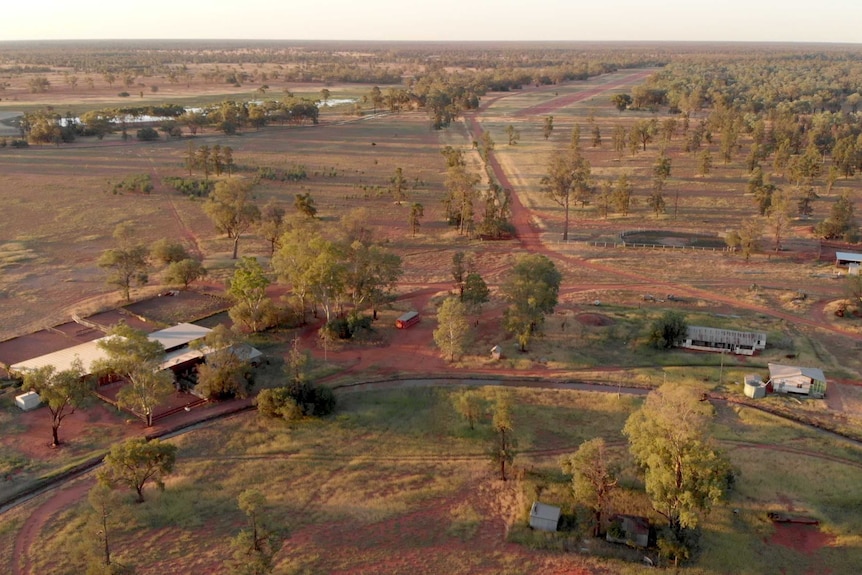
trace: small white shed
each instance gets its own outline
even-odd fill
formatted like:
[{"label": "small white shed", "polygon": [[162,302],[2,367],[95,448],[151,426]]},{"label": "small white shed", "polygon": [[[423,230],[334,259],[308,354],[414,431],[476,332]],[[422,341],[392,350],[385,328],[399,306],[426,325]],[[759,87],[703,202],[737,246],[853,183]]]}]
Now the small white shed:
[{"label": "small white shed", "polygon": [[492,359],[496,360],[500,360],[502,358],[503,350],[502,346],[498,345],[493,346],[490,351]]},{"label": "small white shed", "polygon": [[15,396],[15,404],[23,411],[30,411],[40,406],[41,400],[38,394],[34,391]]},{"label": "small white shed", "polygon": [[775,392],[809,396],[817,398],[821,398],[825,396],[827,384],[824,373],[817,368],[790,366],[773,363],[768,363],[772,388]]},{"label": "small white shed", "polygon": [[534,502],[531,508],[530,515],[530,527],[540,530],[552,532],[556,532],[561,510],[559,507],[543,504],[539,502]]}]

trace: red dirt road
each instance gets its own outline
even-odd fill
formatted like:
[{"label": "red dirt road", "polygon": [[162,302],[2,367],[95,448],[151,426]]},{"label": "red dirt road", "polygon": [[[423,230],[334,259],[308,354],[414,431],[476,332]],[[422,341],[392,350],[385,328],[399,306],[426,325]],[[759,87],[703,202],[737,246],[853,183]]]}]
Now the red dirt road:
[{"label": "red dirt road", "polygon": [[546,115],[566,106],[595,97],[596,96],[631,85],[638,82],[654,73],[650,71],[638,71],[627,75],[611,83],[610,82],[574,94],[558,97],[544,103],[517,111],[513,116],[531,116]]}]

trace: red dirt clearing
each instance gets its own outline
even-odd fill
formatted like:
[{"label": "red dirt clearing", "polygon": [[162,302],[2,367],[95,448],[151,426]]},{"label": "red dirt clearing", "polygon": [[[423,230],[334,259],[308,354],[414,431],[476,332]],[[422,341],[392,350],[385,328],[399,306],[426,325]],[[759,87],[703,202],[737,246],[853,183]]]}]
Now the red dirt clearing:
[{"label": "red dirt clearing", "polygon": [[774,545],[780,545],[794,550],[807,555],[812,555],[822,548],[828,546],[835,540],[835,536],[821,531],[818,526],[789,523],[774,523],[774,531],[768,542]]},{"label": "red dirt clearing", "polygon": [[580,313],[574,317],[578,322],[584,325],[599,327],[608,326],[613,324],[614,320],[601,314],[593,313]]}]

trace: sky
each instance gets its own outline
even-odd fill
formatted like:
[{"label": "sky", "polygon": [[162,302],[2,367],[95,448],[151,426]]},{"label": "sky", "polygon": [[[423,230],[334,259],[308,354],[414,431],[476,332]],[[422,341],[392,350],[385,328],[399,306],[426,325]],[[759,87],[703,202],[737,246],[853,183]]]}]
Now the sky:
[{"label": "sky", "polygon": [[427,0],[417,2],[390,0],[10,0],[0,11],[0,40],[119,39],[206,39],[484,41],[737,41],[862,43],[862,13],[857,0],[706,0]]}]

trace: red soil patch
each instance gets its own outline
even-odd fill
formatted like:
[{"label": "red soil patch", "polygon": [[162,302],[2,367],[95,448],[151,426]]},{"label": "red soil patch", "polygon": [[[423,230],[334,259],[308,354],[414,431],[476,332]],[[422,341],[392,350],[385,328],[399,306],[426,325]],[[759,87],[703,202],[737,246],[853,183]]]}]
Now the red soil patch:
[{"label": "red soil patch", "polygon": [[774,523],[774,533],[769,540],[770,544],[783,546],[807,555],[812,555],[822,548],[828,546],[831,542],[835,540],[835,536],[821,532],[818,526],[789,523]]},{"label": "red soil patch", "polygon": [[39,460],[52,460],[69,451],[82,452],[87,449],[85,444],[87,436],[93,436],[108,433],[112,435],[130,436],[140,432],[140,427],[126,429],[117,425],[117,420],[110,406],[99,403],[84,410],[79,410],[64,419],[59,429],[60,448],[51,448],[51,418],[47,408],[43,407],[27,412],[22,412],[16,415],[15,424],[22,428],[22,432],[4,436],[0,443],[15,450],[30,459]]},{"label": "red soil patch", "polygon": [[614,320],[601,314],[593,313],[583,313],[575,315],[575,319],[583,325],[599,327],[608,326],[613,324]]}]

